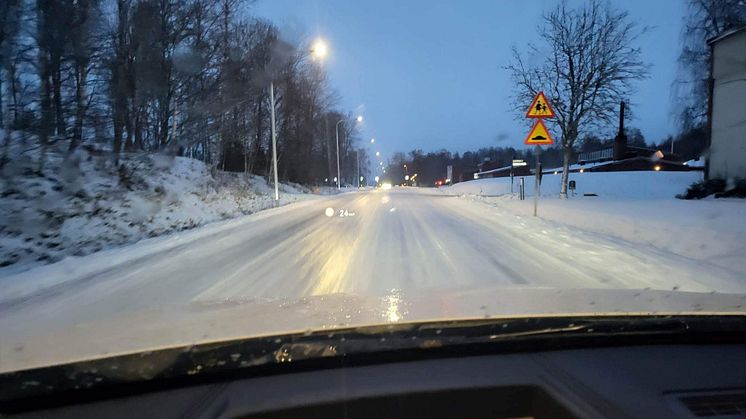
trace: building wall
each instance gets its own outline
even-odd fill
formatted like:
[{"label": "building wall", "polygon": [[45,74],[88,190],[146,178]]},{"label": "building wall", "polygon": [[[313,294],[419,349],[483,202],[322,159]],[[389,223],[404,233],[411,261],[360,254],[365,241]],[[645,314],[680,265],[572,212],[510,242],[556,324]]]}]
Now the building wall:
[{"label": "building wall", "polygon": [[712,97],[711,142],[709,157],[709,178],[735,178],[746,179],[746,30],[742,30],[712,43],[713,53],[713,65],[712,69],[713,83]]}]

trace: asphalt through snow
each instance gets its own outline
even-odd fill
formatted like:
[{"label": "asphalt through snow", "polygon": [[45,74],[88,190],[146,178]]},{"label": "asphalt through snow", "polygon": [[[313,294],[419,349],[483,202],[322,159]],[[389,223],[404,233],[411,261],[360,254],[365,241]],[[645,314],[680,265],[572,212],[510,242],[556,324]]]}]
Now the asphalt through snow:
[{"label": "asphalt through snow", "polygon": [[[106,315],[156,306],[207,300],[298,297],[336,293],[381,295],[393,289],[450,288],[489,286],[533,286],[567,288],[633,288],[656,287],[651,270],[635,271],[636,267],[660,268],[661,260],[614,242],[568,237],[566,231],[553,235],[527,226],[519,217],[485,212],[475,204],[431,190],[403,188],[389,191],[372,191],[339,195],[239,226],[234,230],[212,235],[91,275],[64,283],[23,298],[0,303],[0,313],[39,309],[89,316],[93,313]],[[612,260],[624,271],[613,273],[614,267],[598,265]],[[326,207],[335,210],[332,218],[325,215]],[[708,291],[705,277],[700,291]]]},{"label": "asphalt through snow", "polygon": [[[728,287],[740,281],[734,274],[673,255],[660,254],[613,238],[580,232],[527,217],[521,217],[434,190],[397,187],[391,191],[376,190],[342,194],[251,215],[231,227],[92,273],[15,299],[0,301],[0,358],[14,359],[17,348],[52,341],[51,334],[62,335],[83,325],[99,322],[98,330],[145,313],[167,316],[170,308],[231,301],[246,302],[342,294],[365,296],[383,296],[395,291],[414,293],[430,289],[520,288],[525,287],[574,288],[680,289],[690,291],[744,291]],[[126,320],[134,337],[145,325]],[[328,207],[334,209],[331,218],[324,213]]]}]

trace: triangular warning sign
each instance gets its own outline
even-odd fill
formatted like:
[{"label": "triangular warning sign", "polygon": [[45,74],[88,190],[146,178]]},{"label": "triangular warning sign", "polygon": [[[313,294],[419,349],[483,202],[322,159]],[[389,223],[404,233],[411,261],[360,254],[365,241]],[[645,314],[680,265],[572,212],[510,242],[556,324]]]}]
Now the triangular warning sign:
[{"label": "triangular warning sign", "polygon": [[549,145],[554,143],[552,138],[542,120],[538,120],[532,129],[527,137],[524,142],[527,145]]},{"label": "triangular warning sign", "polygon": [[555,117],[553,110],[550,105],[543,92],[539,92],[535,97],[531,104],[531,105],[526,114],[526,118],[551,118]]}]

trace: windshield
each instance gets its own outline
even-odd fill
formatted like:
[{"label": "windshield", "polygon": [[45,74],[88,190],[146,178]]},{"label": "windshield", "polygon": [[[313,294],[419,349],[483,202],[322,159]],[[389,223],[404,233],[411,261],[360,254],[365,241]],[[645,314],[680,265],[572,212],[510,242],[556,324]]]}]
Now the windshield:
[{"label": "windshield", "polygon": [[0,14],[0,373],[158,349],[235,339],[413,322],[533,316],[692,314],[746,314],[746,127],[745,5],[738,1],[519,1],[167,0],[1,1]]}]

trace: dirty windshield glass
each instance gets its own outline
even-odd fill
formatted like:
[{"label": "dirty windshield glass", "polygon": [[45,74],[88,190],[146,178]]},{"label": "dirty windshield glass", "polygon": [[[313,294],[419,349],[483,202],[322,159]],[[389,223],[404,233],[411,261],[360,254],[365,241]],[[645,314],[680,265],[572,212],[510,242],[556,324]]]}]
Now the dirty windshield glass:
[{"label": "dirty windshield glass", "polygon": [[716,0],[607,1],[305,0],[2,0],[0,9],[0,373],[167,347],[360,326],[456,319],[627,313],[744,313],[746,289],[746,61],[746,7],[742,1]]}]

